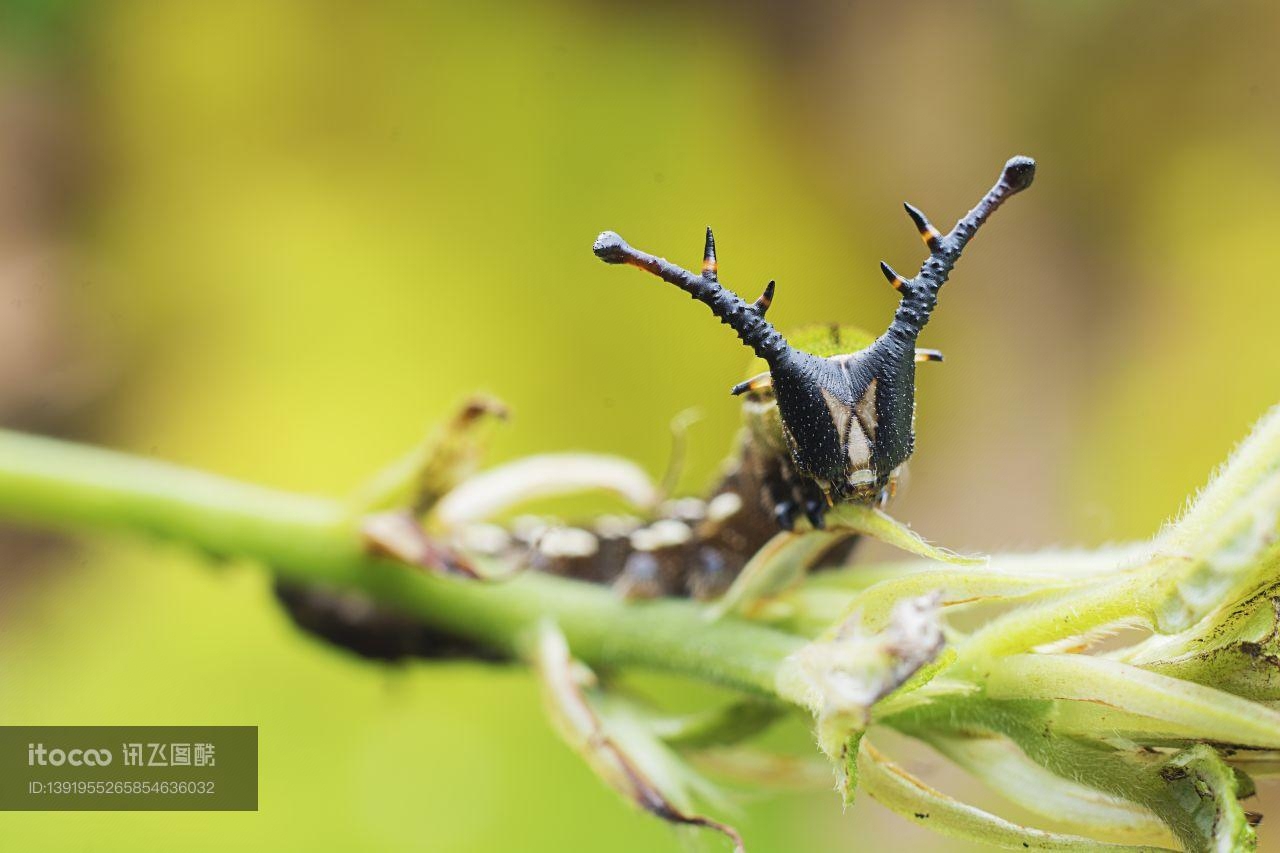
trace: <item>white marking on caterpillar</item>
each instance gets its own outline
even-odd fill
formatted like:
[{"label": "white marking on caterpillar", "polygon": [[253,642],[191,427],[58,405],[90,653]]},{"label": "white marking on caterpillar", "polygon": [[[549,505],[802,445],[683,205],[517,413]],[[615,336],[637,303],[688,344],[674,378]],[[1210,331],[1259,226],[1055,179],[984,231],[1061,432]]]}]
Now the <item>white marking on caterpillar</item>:
[{"label": "white marking on caterpillar", "polygon": [[707,506],[707,518],[713,522],[721,522],[738,513],[743,508],[743,502],[741,496],[733,492],[724,492],[714,497]]},{"label": "white marking on caterpillar", "polygon": [[871,441],[875,441],[876,431],[878,426],[876,411],[877,385],[878,381],[873,379],[869,384],[861,399],[855,404],[855,411],[858,420],[867,436]]},{"label": "white marking on caterpillar", "polygon": [[595,524],[597,534],[602,538],[611,539],[627,537],[642,526],[642,522],[637,516],[610,514],[599,517]]},{"label": "white marking on caterpillar", "polygon": [[[863,471],[869,471],[871,459],[871,447],[861,428],[860,424],[855,420],[852,424],[848,435],[847,452],[850,468],[856,469],[850,474],[849,483],[856,484]],[[874,481],[874,473],[870,478]]]},{"label": "white marking on caterpillar", "polygon": [[707,504],[698,497],[685,497],[664,502],[659,508],[659,512],[663,515],[686,522],[696,522],[705,517],[707,512]]},{"label": "white marking on caterpillar", "polygon": [[683,522],[672,519],[662,519],[647,528],[643,528],[632,533],[630,539],[632,547],[639,551],[653,551],[686,543],[692,538],[692,531],[688,525]]},{"label": "white marking on caterpillar", "polygon": [[853,472],[850,476],[848,480],[849,485],[853,486],[868,485],[875,482],[876,477],[874,471],[868,468],[864,468]]},{"label": "white marking on caterpillar", "polygon": [[582,528],[558,527],[549,529],[538,539],[537,548],[542,554],[549,557],[580,558],[595,555],[599,548],[599,543],[595,535]]}]

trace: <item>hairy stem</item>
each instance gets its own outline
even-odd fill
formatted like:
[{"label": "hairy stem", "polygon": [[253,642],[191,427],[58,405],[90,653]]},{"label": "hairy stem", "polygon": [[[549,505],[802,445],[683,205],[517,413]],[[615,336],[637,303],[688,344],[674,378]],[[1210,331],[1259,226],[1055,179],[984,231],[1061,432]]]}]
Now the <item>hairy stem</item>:
[{"label": "hairy stem", "polygon": [[576,657],[595,666],[635,666],[672,672],[758,694],[775,695],[775,672],[781,661],[804,644],[805,639],[730,618],[710,622],[699,605],[686,601],[624,602],[606,588],[529,572],[503,584],[442,577],[366,555],[356,524],[337,501],[276,491],[168,464],[66,442],[0,431],[0,519],[60,530],[94,529],[148,535],[181,542],[212,555],[250,559],[291,580],[357,590],[418,618],[431,627],[513,656],[521,653],[527,631],[543,619],[552,619],[566,636]]}]

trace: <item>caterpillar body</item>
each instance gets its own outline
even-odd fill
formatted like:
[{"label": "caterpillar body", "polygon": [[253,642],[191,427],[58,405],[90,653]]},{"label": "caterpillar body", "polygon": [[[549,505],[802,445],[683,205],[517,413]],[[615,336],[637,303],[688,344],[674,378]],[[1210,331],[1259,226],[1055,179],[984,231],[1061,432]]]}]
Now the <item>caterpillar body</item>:
[{"label": "caterpillar body", "polygon": [[[583,525],[566,525],[551,517],[522,516],[506,527],[487,524],[467,526],[457,531],[455,543],[463,552],[477,553],[530,569],[610,585],[627,597],[689,596],[703,600],[715,599],[726,590],[752,556],[781,529],[792,529],[801,514],[820,527],[826,503],[821,492],[801,479],[788,451],[772,386],[764,381],[742,392],[743,423],[732,454],[717,481],[703,497],[686,497],[664,502],[651,515],[605,515]],[[796,337],[813,353],[835,355],[850,344],[872,339],[855,328],[834,326],[806,330]],[[838,543],[822,562],[832,562],[847,554],[852,543]],[[881,494],[887,500],[892,483]]]},{"label": "caterpillar body", "polygon": [[[812,329],[788,339],[765,319],[776,289],[772,280],[751,304],[720,284],[714,236],[707,228],[700,274],[694,274],[666,260],[633,248],[614,232],[603,232],[594,243],[594,254],[606,263],[634,266],[652,274],[702,302],[752,350],[766,369],[730,389],[743,400],[744,422],[735,451],[720,480],[703,499],[671,500],[650,518],[603,517],[579,527],[528,517],[511,526],[473,525],[454,531],[456,547],[528,569],[611,585],[629,597],[688,596],[711,600],[725,591],[750,558],[780,530],[790,530],[801,519],[820,529],[830,508],[843,503],[882,504],[892,497],[901,468],[914,451],[915,364],[942,359],[937,351],[918,349],[916,340],[937,306],[938,293],[970,239],[1004,201],[1032,184],[1036,164],[1027,156],[1008,160],[997,182],[948,234],[940,233],[916,207],[904,206],[930,252],[915,278],[903,278],[882,262],[881,272],[901,297],[889,327],[877,338],[843,326]],[[457,654],[449,641],[386,609],[330,593],[284,586],[278,592],[289,613],[303,628],[365,656],[386,659]],[[854,542],[845,540],[819,561],[819,565],[843,562]]]}]

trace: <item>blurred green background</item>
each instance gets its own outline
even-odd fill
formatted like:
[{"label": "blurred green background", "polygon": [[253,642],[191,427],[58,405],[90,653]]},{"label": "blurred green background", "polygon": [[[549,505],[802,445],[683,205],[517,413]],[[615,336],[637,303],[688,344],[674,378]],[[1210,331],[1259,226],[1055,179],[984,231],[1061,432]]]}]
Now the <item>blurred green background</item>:
[{"label": "blurred green background", "polygon": [[[1010,154],[1035,155],[1040,177],[970,248],[921,344],[945,350],[947,363],[920,369],[918,455],[894,512],[933,540],[967,552],[1119,540],[1152,534],[1280,394],[1273,248],[1280,217],[1279,12],[1273,3],[618,3],[572,0],[533,3],[4,1],[0,13],[0,405],[2,424],[90,441],[289,489],[341,494],[409,446],[469,391],[490,390],[515,409],[491,458],[576,447],[625,454],[661,472],[674,413],[699,405],[686,488],[699,489],[726,453],[738,414],[725,389],[740,376],[747,353],[702,310],[640,275],[605,269],[589,252],[604,227],[688,265],[697,262],[703,225],[715,225],[724,280],[749,296],[776,277],[775,323],[850,322],[881,329],[895,304],[875,262],[913,271],[924,251],[898,203],[907,198],[948,226],[988,187]],[[330,652],[289,629],[252,566],[204,564],[175,547],[95,540],[64,542],[12,531],[0,538],[0,724],[255,724],[261,727],[261,811],[250,814],[2,814],[0,844],[11,850],[678,850],[673,834],[612,796],[552,734],[525,673],[464,665],[375,668]],[[833,793],[746,802],[739,822],[752,850],[955,849],[865,801],[843,816]],[[925,758],[914,767],[956,793],[973,785]]]}]

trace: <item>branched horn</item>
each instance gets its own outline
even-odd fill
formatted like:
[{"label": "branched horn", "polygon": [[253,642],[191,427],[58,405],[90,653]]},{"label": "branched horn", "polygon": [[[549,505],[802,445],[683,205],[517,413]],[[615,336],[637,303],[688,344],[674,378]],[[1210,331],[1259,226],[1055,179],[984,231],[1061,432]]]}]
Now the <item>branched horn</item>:
[{"label": "branched horn", "polygon": [[936,305],[938,292],[959,259],[964,247],[995,210],[1006,200],[1031,185],[1035,174],[1035,161],[1028,157],[1016,155],[1007,162],[999,179],[974,208],[958,221],[948,234],[942,235],[920,210],[909,204],[903,205],[931,252],[916,277],[905,281],[882,261],[882,272],[902,295],[891,329],[897,329],[913,340],[927,322]]},{"label": "branched horn", "polygon": [[609,264],[626,264],[642,269],[683,290],[694,298],[706,304],[720,321],[732,328],[742,341],[772,366],[788,352],[789,346],[784,337],[765,319],[764,314],[772,297],[772,287],[767,288],[764,298],[752,305],[718,283],[714,238],[708,227],[702,275],[696,275],[666,260],[633,248],[613,231],[602,232],[596,240],[593,249],[596,256]]}]

